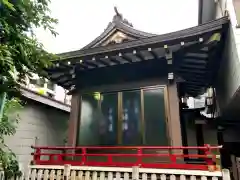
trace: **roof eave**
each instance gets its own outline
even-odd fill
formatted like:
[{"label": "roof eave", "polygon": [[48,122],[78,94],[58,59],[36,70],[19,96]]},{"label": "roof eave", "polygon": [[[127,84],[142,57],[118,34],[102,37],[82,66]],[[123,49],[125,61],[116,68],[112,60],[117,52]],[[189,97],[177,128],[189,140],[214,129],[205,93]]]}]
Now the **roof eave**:
[{"label": "roof eave", "polygon": [[62,60],[66,60],[67,61],[71,59],[80,58],[84,57],[85,56],[94,56],[97,54],[101,54],[107,51],[118,51],[122,49],[131,49],[136,47],[143,46],[149,44],[153,44],[154,42],[158,42],[162,41],[166,42],[171,41],[175,39],[183,39],[193,35],[201,34],[205,32],[211,31],[215,28],[220,28],[217,26],[221,26],[224,24],[229,21],[228,17],[224,17],[219,19],[197,26],[170,33],[160,35],[151,37],[144,38],[137,40],[132,41],[119,44],[112,45],[107,47],[96,47],[88,49],[81,50],[64,53],[64,56],[62,56]]}]

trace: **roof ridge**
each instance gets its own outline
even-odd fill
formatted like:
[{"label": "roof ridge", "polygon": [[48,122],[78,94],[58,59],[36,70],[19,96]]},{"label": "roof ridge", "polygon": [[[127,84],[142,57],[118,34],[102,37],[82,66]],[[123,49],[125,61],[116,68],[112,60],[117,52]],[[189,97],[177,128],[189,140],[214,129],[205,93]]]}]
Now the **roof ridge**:
[{"label": "roof ridge", "polygon": [[[107,26],[104,30],[99,36],[94,39],[89,43],[81,48],[79,50],[82,50],[95,47],[97,46],[107,38],[108,38],[111,33],[114,33],[115,30],[117,30],[121,31],[127,35],[129,35],[135,37],[135,39],[139,39],[149,37],[155,36],[158,34],[154,34],[138,30],[134,28],[132,23],[131,23],[126,19],[122,17],[124,16],[120,13],[119,12],[116,6],[114,8],[115,14],[113,17],[112,21],[109,22]],[[66,54],[64,53],[59,53],[62,54]],[[78,50],[74,50],[77,51],[79,51]]]}]

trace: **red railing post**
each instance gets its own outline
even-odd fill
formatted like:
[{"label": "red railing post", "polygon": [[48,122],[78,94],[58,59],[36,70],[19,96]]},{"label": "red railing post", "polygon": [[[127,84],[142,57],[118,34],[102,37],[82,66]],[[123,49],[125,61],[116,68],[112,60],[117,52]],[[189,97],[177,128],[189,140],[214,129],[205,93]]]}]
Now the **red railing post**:
[{"label": "red railing post", "polygon": [[172,146],[171,150],[168,151],[172,153],[168,153],[170,154],[170,159],[171,163],[176,164],[176,158],[177,160],[175,153],[176,152],[174,148]]},{"label": "red railing post", "polygon": [[107,154],[107,162],[110,166],[111,165],[113,164],[113,160],[111,154]]},{"label": "red railing post", "polygon": [[86,148],[82,148],[82,165],[85,165],[86,163]]},{"label": "red railing post", "polygon": [[41,149],[40,148],[36,148],[35,154],[36,153],[35,157],[35,161],[40,161],[40,155],[41,157],[40,153],[41,155]]},{"label": "red railing post", "polygon": [[204,146],[205,148],[204,149],[204,153],[206,158],[205,159],[206,164],[207,164],[209,172],[210,171],[214,171],[214,168],[212,159],[212,155],[210,149],[210,145],[209,144],[205,144]]},{"label": "red railing post", "polygon": [[58,154],[57,156],[57,160],[60,162],[62,162],[63,158],[63,154]]},{"label": "red railing post", "polygon": [[53,162],[54,160],[54,154],[50,154],[49,157],[50,162]]},{"label": "red railing post", "polygon": [[138,148],[137,151],[137,166],[141,167],[142,163],[142,148]]}]

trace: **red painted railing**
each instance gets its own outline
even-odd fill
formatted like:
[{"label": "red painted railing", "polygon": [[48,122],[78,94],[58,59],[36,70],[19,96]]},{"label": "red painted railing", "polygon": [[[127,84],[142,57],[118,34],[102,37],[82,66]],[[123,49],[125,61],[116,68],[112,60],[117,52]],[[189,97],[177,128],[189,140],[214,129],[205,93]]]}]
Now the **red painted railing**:
[{"label": "red painted railing", "polygon": [[[222,147],[218,146],[212,146],[206,145],[202,147],[173,147],[167,146],[163,147],[151,146],[140,146],[142,147],[135,146],[131,146],[99,147],[37,147],[31,146],[36,151],[32,153],[33,157],[33,164],[40,165],[60,165],[69,164],[75,166],[98,166],[121,167],[127,167],[138,166],[144,168],[156,168],[187,169],[210,170],[214,171],[220,169],[217,163],[218,155],[212,151],[217,151]],[[189,164],[184,161],[185,158],[189,158],[202,159],[201,163],[196,164],[196,163]],[[194,150],[203,152],[200,154],[183,154],[184,149],[190,150]]]}]

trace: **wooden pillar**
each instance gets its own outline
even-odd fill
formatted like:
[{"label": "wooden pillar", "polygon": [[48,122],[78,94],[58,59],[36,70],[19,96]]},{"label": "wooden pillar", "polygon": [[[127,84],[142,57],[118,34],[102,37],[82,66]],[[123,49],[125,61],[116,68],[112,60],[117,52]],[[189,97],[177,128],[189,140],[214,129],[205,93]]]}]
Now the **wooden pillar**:
[{"label": "wooden pillar", "polygon": [[168,84],[167,88],[168,100],[168,123],[167,121],[169,139],[171,147],[172,146],[182,146],[182,142],[181,127],[180,119],[179,106],[179,100],[177,90],[177,86],[175,82]]},{"label": "wooden pillar", "polygon": [[67,145],[70,146],[76,146],[78,131],[80,125],[79,121],[80,122],[81,104],[81,97],[79,93],[77,93],[72,95],[71,103],[71,107],[69,123],[68,132],[68,140]]}]

